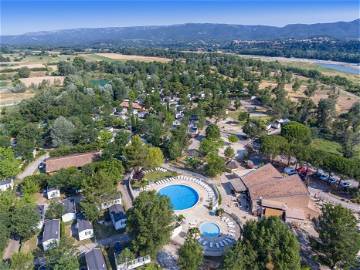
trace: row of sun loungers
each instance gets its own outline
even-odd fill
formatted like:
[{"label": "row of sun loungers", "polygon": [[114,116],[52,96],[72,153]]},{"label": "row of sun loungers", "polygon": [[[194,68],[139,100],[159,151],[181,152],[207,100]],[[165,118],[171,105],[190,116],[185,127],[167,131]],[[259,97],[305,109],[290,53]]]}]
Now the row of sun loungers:
[{"label": "row of sun loungers", "polygon": [[228,237],[227,235],[227,237],[220,239],[216,241],[206,240],[202,238],[201,238],[198,240],[201,245],[205,247],[213,248],[217,248],[217,249],[226,247],[227,246],[231,246],[235,241],[232,237]]},{"label": "row of sun loungers", "polygon": [[161,167],[155,167],[157,168],[146,170],[144,172],[145,174],[148,173],[156,171],[167,172],[167,170]]}]

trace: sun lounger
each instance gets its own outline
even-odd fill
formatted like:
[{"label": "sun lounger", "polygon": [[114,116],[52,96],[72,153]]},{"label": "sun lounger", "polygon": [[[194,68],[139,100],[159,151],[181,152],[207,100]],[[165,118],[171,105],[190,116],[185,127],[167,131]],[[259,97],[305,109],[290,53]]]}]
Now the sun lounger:
[{"label": "sun lounger", "polygon": [[213,246],[213,242],[210,241],[209,246],[211,249]]}]

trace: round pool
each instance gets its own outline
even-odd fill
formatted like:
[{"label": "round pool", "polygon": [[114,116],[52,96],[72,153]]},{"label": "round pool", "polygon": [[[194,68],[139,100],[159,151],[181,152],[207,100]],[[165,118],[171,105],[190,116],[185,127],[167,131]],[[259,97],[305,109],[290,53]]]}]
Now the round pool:
[{"label": "round pool", "polygon": [[194,206],[197,202],[199,198],[199,196],[197,192],[192,188],[188,186],[182,185],[171,185],[163,188],[159,190],[159,194],[162,195],[169,197],[170,200],[173,208],[173,210],[182,210],[190,208]]},{"label": "round pool", "polygon": [[218,237],[220,234],[220,229],[218,225],[214,223],[211,222],[201,223],[199,230],[200,229],[201,236],[208,237]]}]

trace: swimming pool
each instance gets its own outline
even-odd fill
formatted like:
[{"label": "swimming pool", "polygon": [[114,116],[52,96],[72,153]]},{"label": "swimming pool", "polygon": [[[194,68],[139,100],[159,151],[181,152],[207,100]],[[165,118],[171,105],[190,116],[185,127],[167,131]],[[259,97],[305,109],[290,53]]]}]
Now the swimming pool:
[{"label": "swimming pool", "polygon": [[201,223],[199,230],[200,229],[201,236],[208,237],[218,237],[220,234],[220,229],[218,225],[214,223],[211,222]]},{"label": "swimming pool", "polygon": [[173,210],[182,210],[187,209],[192,207],[198,202],[199,196],[197,192],[192,188],[188,186],[182,185],[171,185],[163,188],[159,190],[159,194],[167,196],[170,200],[173,208]]}]

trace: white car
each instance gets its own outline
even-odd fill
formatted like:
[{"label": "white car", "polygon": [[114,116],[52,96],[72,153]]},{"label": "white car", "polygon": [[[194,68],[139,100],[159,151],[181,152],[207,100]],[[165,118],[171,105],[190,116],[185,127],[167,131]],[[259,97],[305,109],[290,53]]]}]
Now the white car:
[{"label": "white car", "polygon": [[340,181],[340,186],[344,188],[348,188],[351,187],[351,182],[347,181]]}]

